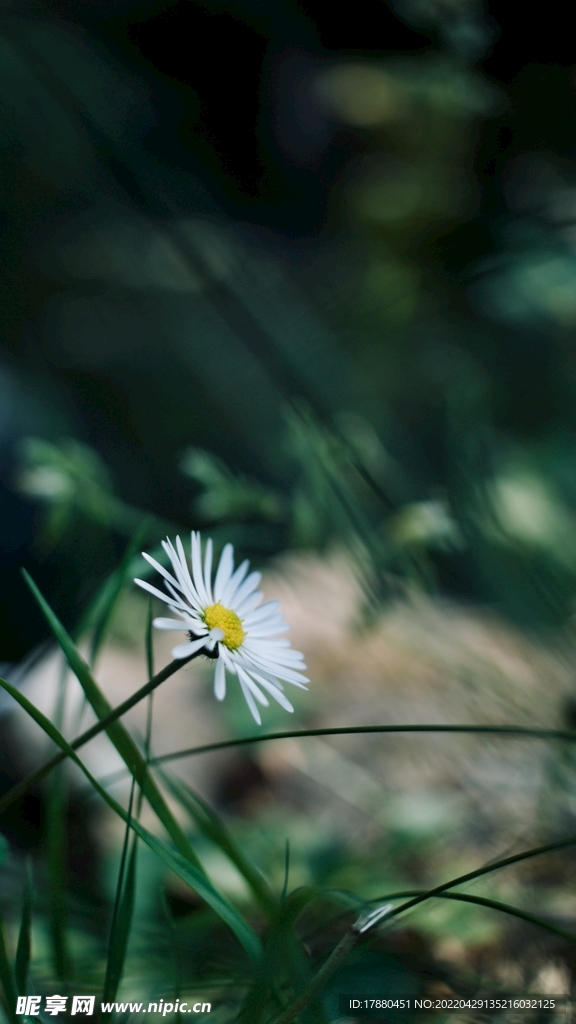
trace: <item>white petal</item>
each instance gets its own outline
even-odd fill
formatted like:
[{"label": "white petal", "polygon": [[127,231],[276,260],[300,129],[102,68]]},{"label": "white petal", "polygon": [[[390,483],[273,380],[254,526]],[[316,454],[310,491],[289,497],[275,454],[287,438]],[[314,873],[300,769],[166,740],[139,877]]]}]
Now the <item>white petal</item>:
[{"label": "white petal", "polygon": [[214,683],[214,693],[217,700],[221,701],[225,698],[226,690],[226,680],[225,665],[223,659],[219,657],[216,664]]},{"label": "white petal", "polygon": [[282,707],[289,712],[293,712],[294,708],[278,686],[253,671],[252,675],[255,680],[261,684]]},{"label": "white petal", "polygon": [[248,638],[254,645],[254,647],[258,647],[262,650],[278,650],[282,655],[290,653],[297,654],[298,658],[304,656],[297,650],[293,650],[291,643],[284,637],[275,637],[274,640],[266,639],[260,640],[256,637],[252,637],[249,633]]},{"label": "white petal", "polygon": [[212,570],[213,544],[212,539],[209,537],[206,543],[204,567],[204,582],[210,604],[213,603],[211,582]]},{"label": "white petal", "polygon": [[276,615],[280,606],[280,601],[269,601],[247,616],[244,621],[245,626],[249,627],[258,623],[263,619],[267,619],[269,616]]},{"label": "white petal", "polygon": [[233,609],[240,618],[242,618],[249,612],[258,605],[262,598],[262,592],[258,591],[255,591],[245,598],[240,605],[238,605]]},{"label": "white petal", "polygon": [[[175,572],[178,579],[178,584],[179,588],[193,607],[199,611],[203,608],[196,590],[194,586],[184,557],[182,561],[169,538],[163,545],[171,560]],[[184,556],[181,542],[179,538],[176,539]],[[171,585],[167,583],[169,589]]]},{"label": "white petal", "polygon": [[236,676],[237,673],[237,668],[235,663],[230,653],[224,645],[220,645],[219,650],[219,656],[223,661],[225,665],[226,669]]},{"label": "white petal", "polygon": [[223,591],[229,582],[233,571],[233,546],[228,542],[224,547],[221,554],[215,579],[213,592],[214,600],[217,602],[222,600]]},{"label": "white petal", "polygon": [[226,607],[234,600],[234,596],[245,577],[249,567],[249,560],[244,560],[229,579],[228,583],[223,586],[222,594],[220,599]]},{"label": "white petal", "polygon": [[269,661],[251,656],[250,660],[256,668],[260,667],[266,672],[287,682],[299,683],[308,683],[309,679],[300,673],[286,667],[277,665]]},{"label": "white petal", "polygon": [[182,546],[179,537],[176,537],[176,548],[173,543],[168,536],[162,543],[163,548],[168,555],[171,561],[173,569],[180,582],[185,582],[190,585],[192,584],[190,573],[186,560],[181,557],[176,549],[180,543],[180,549]]},{"label": "white petal", "polygon": [[153,586],[147,582],[139,579],[134,579],[134,582],[139,586],[158,598],[167,603],[172,605],[173,601],[172,598],[167,595],[163,593]]},{"label": "white petal", "polygon": [[246,641],[248,643],[256,649],[262,652],[267,652],[284,659],[303,659],[303,653],[291,647],[290,642],[282,637],[270,638],[261,638],[253,637],[251,633]]},{"label": "white petal", "polygon": [[180,589],[177,590],[173,585],[166,580],[165,585],[170,593],[175,604],[179,605],[186,609],[190,614],[196,614],[197,610],[187,596],[182,593]]},{"label": "white petal", "polygon": [[183,659],[188,657],[205,646],[206,644],[206,637],[199,638],[200,639],[179,645],[172,650],[172,656],[176,659]]},{"label": "white petal", "polygon": [[157,561],[145,552],[142,552],[142,557],[167,580],[177,587],[179,582]]},{"label": "white petal", "polygon": [[259,658],[265,662],[270,662],[271,665],[281,665],[288,669],[295,669],[297,673],[306,668],[305,662],[302,662],[302,656],[298,650],[291,651],[283,649],[275,650],[271,643],[267,644],[262,640],[255,640],[247,639],[242,645],[242,650],[247,656]]},{"label": "white petal", "polygon": [[250,628],[247,632],[250,638],[258,639],[277,636],[280,633],[287,632],[290,628],[288,624],[280,625],[272,623],[270,626],[261,626],[255,629]]},{"label": "white petal", "polygon": [[194,531],[191,533],[191,548],[193,581],[201,601],[204,607],[210,603],[204,583],[202,568],[200,534]]},{"label": "white petal", "polygon": [[192,579],[187,563],[181,540],[178,536],[176,539],[176,549],[169,539],[166,543],[166,549],[169,553],[171,558],[174,570],[178,578],[179,585],[190,604],[198,610],[202,609],[202,603]]},{"label": "white petal", "polygon": [[251,615],[243,618],[243,628],[247,631],[251,633],[263,628],[269,629],[271,626],[282,627],[287,627],[288,624],[285,621],[281,613],[270,613],[268,616],[263,618],[256,622],[250,622]]},{"label": "white petal", "polygon": [[249,709],[254,719],[258,725],[261,725],[261,717],[255,702],[249,689],[241,679],[240,684],[245,699]]},{"label": "white petal", "polygon": [[252,572],[237,590],[232,598],[227,597],[228,604],[238,615],[238,610],[242,603],[248,595],[255,591],[261,579],[261,572]]},{"label": "white petal", "polygon": [[242,650],[245,654],[288,666],[298,669],[306,667],[301,653],[292,649],[280,648],[276,647],[275,640],[257,639],[250,636],[242,643]]},{"label": "white petal", "polygon": [[[261,675],[281,690],[284,691],[284,684],[278,677],[274,671],[268,671],[257,666],[253,665],[248,665],[247,669],[254,677],[260,679]],[[308,693],[308,686],[301,682],[290,680],[291,681],[286,681],[288,684],[304,690]]]},{"label": "white petal", "polygon": [[238,676],[241,682],[246,686],[261,705],[266,707],[269,706],[269,702],[266,696],[262,692],[258,686],[243,669],[239,668],[238,672]]}]

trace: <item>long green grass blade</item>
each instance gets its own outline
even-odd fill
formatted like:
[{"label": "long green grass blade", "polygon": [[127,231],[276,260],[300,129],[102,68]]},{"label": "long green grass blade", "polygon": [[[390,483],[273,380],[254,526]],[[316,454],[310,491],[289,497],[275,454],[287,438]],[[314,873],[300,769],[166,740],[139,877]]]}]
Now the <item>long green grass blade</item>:
[{"label": "long green grass blade", "polygon": [[[563,938],[576,945],[576,934],[567,931],[538,916],[509,904],[487,898],[465,893],[446,892],[437,894],[434,898],[470,903],[499,911],[518,918],[539,927]],[[390,899],[406,898],[423,894],[426,890],[405,890],[383,895],[369,902],[372,903],[383,903]]]},{"label": "long green grass blade", "polygon": [[152,597],[150,597],[148,604],[145,638],[146,663],[148,679],[152,679],[154,675],[154,654],[153,631],[153,618]]},{"label": "long green grass blade", "polygon": [[[135,896],[137,847],[137,838],[133,833],[131,827],[135,786],[136,782],[133,776],[127,815],[127,819],[119,870],[109,940],[103,996],[104,1001],[114,1000],[121,980],[132,922]],[[130,846],[131,835],[133,840]]]},{"label": "long green grass blade", "polygon": [[[152,598],[149,599],[148,606],[145,640],[146,659],[148,679],[151,680],[154,676],[154,653],[152,619]],[[153,694],[149,693],[148,700],[146,721],[145,744],[145,753],[146,761],[149,762],[152,737],[153,705]]]},{"label": "long green grass blade", "polygon": [[27,982],[31,952],[32,901],[32,895],[33,889],[32,882],[31,861],[27,862],[22,905],[22,912],[16,952],[14,973],[17,991],[21,996],[27,993]]},{"label": "long green grass blade", "polygon": [[[197,857],[185,833],[171,812],[155,782],[146,768],[146,762],[135,743],[121,722],[117,719],[107,727],[106,731],[111,741],[131,772],[137,775],[146,798],[175,844],[184,856],[193,863],[198,870],[203,870]],[[28,574],[24,572],[25,579],[45,616],[73,672],[78,679],[97,717],[102,720],[111,713],[112,709],[93,677],[90,670],[73,641]]]},{"label": "long green grass blade", "polygon": [[[410,909],[432,898],[447,896],[447,890],[503,867],[550,852],[556,851],[576,843],[576,835],[564,840],[538,847],[507,857],[436,887],[427,891],[419,891],[408,901],[387,914],[382,924],[387,924],[393,919]],[[349,929],[319,970],[289,1006],[274,1020],[272,1024],[291,1024],[305,1006],[310,1003],[348,956],[358,941],[358,933]],[[475,903],[519,917],[576,943],[576,936],[552,925],[542,919],[505,904],[480,897],[470,897],[466,894],[449,894],[466,902]]]},{"label": "long green grass blade", "polygon": [[4,922],[0,913],[0,981],[2,984],[4,999],[4,1004],[10,1020],[15,1024],[18,1020],[15,1013],[17,994],[16,984],[8,952],[5,936]]},{"label": "long green grass blade", "polygon": [[286,838],[285,847],[284,874],[283,884],[281,896],[281,902],[283,902],[286,898],[288,890],[290,867],[290,842],[288,838]]},{"label": "long green grass blade", "polygon": [[[492,735],[507,738],[576,741],[576,730],[535,729],[516,726],[437,725],[392,725],[327,728],[304,730],[293,730],[217,742],[150,758],[150,764],[157,764],[194,755],[277,739],[372,733],[439,733]],[[173,661],[130,697],[74,740],[71,745],[74,750],[79,749],[147,696],[162,683],[196,656],[191,658]],[[53,770],[67,755],[59,753],[29,774],[0,799],[0,814],[15,801],[21,798],[29,789]]]},{"label": "long green grass blade", "polygon": [[198,893],[232,930],[252,960],[257,963],[261,954],[261,945],[257,935],[237,909],[212,884],[202,868],[197,868],[195,864],[165,842],[150,833],[135,819],[130,820],[127,813],[117,801],[107,793],[87,769],[70,745],[51,721],[18,690],[0,677],[0,686],[7,691],[47,734],[79,767],[95,790],[102,798],[134,831],[159,857],[169,868]]},{"label": "long green grass blade", "polygon": [[301,1013],[320,993],[328,981],[345,961],[354,948],[358,940],[358,936],[352,930],[348,930],[322,966],[295,999],[273,1020],[272,1024],[292,1024]]},{"label": "long green grass blade", "polygon": [[47,827],[46,832],[49,897],[50,934],[52,946],[52,955],[55,973],[59,980],[65,982],[73,973],[70,949],[68,941],[67,920],[68,915],[67,900],[67,785],[64,773],[60,766],[49,779],[47,809]]},{"label": "long green grass blade", "polygon": [[[294,924],[303,909],[318,896],[318,889],[314,887],[303,887],[289,894],[279,907],[270,926],[264,947],[263,957],[255,973],[254,980],[245,997],[237,1019],[237,1024],[260,1024],[267,1009],[272,1009],[276,988],[280,980],[294,980],[286,977],[287,972],[291,973],[294,932]],[[301,979],[301,969],[299,973]]]},{"label": "long green grass blade", "polygon": [[[148,520],[143,522],[127,546],[125,553],[117,569],[112,573],[98,597],[98,614],[95,620],[90,649],[89,661],[90,665],[94,664],[106,636],[119,600],[131,576],[132,564],[137,551],[142,546],[151,524]],[[88,610],[87,625],[95,618]]]},{"label": "long green grass blade", "polygon": [[[173,954],[174,966],[174,995],[178,1000],[181,996],[182,990],[182,961],[177,932],[176,923],[170,909],[165,891],[162,895],[163,908],[166,919]],[[180,1014],[178,1014],[178,1019],[181,1019]]]},{"label": "long green grass blade", "polygon": [[481,868],[457,877],[419,894],[400,906],[390,911],[386,918],[386,923],[416,906],[459,885],[463,884],[510,865],[548,853],[555,852],[576,844],[576,836],[570,836],[565,839],[530,849],[493,862]]},{"label": "long green grass blade", "polygon": [[321,736],[329,736],[363,734],[430,733],[472,734],[489,735],[514,738],[563,740],[569,742],[576,742],[576,730],[538,729],[512,725],[508,726],[433,724],[408,724],[404,725],[377,725],[297,730],[290,730],[268,734],[260,734],[217,742],[160,755],[150,760],[153,765],[205,753],[275,740]]},{"label": "long green grass blade", "polygon": [[[175,660],[170,663],[143,686],[123,702],[110,711],[108,715],[98,721],[70,743],[72,749],[77,750],[97,735],[103,732],[147,696],[162,683],[199,654],[193,654],[190,659]],[[67,754],[62,751],[49,759],[9,790],[0,800],[0,813],[4,812],[14,801],[20,799],[29,789],[48,775],[53,770],[66,759]]]},{"label": "long green grass blade", "polygon": [[188,784],[163,772],[161,776],[164,783],[174,797],[188,813],[202,833],[219,847],[222,852],[232,861],[244,878],[262,909],[268,914],[275,912],[277,902],[271,889],[263,876],[253,863],[248,859],[239,845],[219,817]]}]

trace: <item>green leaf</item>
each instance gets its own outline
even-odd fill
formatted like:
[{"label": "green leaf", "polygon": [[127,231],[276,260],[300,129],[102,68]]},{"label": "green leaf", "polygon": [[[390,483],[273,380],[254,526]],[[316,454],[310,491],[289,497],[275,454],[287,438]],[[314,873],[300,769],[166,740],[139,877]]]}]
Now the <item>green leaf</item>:
[{"label": "green leaf", "polygon": [[[146,798],[175,844],[182,853],[200,871],[204,871],[185,833],[170,811],[159,789],[148,771],[145,760],[135,743],[121,722],[115,720],[106,730],[107,734],[132,774],[136,774]],[[71,669],[78,679],[90,704],[99,720],[103,719],[113,710],[94,679],[90,670],[73,641],[29,575],[23,570],[24,577],[47,620],[66,658]]]},{"label": "green leaf", "polygon": [[277,902],[272,891],[262,874],[246,856],[217,814],[185,782],[162,772],[161,778],[174,797],[189,814],[203,834],[218,846],[221,850],[234,864],[247,882],[261,908],[269,915],[275,911]]},{"label": "green leaf", "polygon": [[[105,730],[114,722],[119,719],[186,664],[198,656],[200,652],[196,652],[187,659],[180,660],[175,659],[161,670],[148,682],[124,701],[118,705],[106,716],[98,721],[71,742],[72,749],[77,750]],[[18,783],[11,788],[4,796],[0,797],[0,813],[21,797],[65,760],[67,756],[64,752],[60,751],[28,774]]]},{"label": "green leaf", "polygon": [[488,865],[452,879],[429,890],[420,893],[404,903],[390,911],[386,918],[386,923],[416,906],[459,885],[491,873],[504,867],[548,853],[558,851],[572,845],[576,845],[576,836],[571,836],[564,839],[526,850],[499,860],[493,861]]},{"label": "green leaf", "polygon": [[[567,931],[538,916],[509,904],[487,898],[466,893],[454,892],[442,892],[431,898],[443,899],[469,903],[493,909],[518,918],[550,932],[576,944],[576,934]],[[383,895],[375,899],[371,899],[370,903],[383,903],[390,899],[397,899],[422,895],[426,890],[404,890]],[[350,892],[352,905],[358,906],[358,899]]]},{"label": "green leaf", "polygon": [[425,733],[472,734],[501,736],[505,738],[526,739],[545,739],[562,740],[571,743],[576,742],[576,730],[563,730],[544,728],[533,728],[511,725],[504,726],[456,724],[401,724],[397,725],[375,725],[309,729],[301,730],[288,730],[267,734],[259,734],[211,743],[158,756],[150,760],[153,765],[209,752],[287,738],[302,738],[320,736],[368,734]]},{"label": "green leaf", "polygon": [[[146,628],[145,641],[146,659],[148,678],[150,681],[154,676],[154,653],[152,620],[152,598],[150,597],[148,604],[148,610]],[[146,722],[145,745],[145,751],[146,761],[149,762],[152,737],[153,705],[153,695],[151,692],[148,697]]]},{"label": "green leaf", "polygon": [[17,1024],[18,1019],[15,1014],[17,994],[16,984],[13,973],[8,953],[5,937],[5,932],[3,920],[0,913],[0,981],[2,984],[4,1000],[8,1015],[13,1024]]},{"label": "green leaf", "polygon": [[130,848],[131,829],[135,782],[133,777],[128,809],[126,826],[120,864],[109,940],[103,996],[103,1001],[114,1001],[121,980],[132,922],[135,897],[137,840],[135,834]]},{"label": "green leaf", "polygon": [[[279,907],[270,927],[264,947],[264,952],[253,981],[245,997],[237,1019],[237,1024],[259,1024],[276,994],[276,987],[282,979],[301,985],[307,983],[308,977],[304,978],[302,968],[307,966],[299,959],[294,962],[294,924],[303,909],[320,894],[317,887],[302,887],[289,894]],[[276,995],[276,1010],[279,1008]]]},{"label": "green leaf", "polygon": [[[405,903],[389,912],[383,922],[387,924],[392,920],[409,909],[432,898],[445,897],[448,889],[517,862],[565,848],[576,843],[576,835],[565,839],[528,850],[516,855],[509,856],[477,870],[458,877],[427,891],[417,891],[415,895]],[[289,1005],[271,1024],[290,1024],[321,990],[328,980],[342,964],[355,946],[360,934],[353,929],[349,929],[321,967]],[[451,894],[452,898],[485,906],[522,918],[562,936],[572,942],[576,941],[576,937],[516,908],[480,897],[470,897],[466,894]],[[387,898],[400,897],[399,892]]]},{"label": "green leaf", "polygon": [[90,773],[70,745],[51,721],[19,691],[1,677],[0,684],[27,712],[47,734],[78,766],[101,797],[134,831],[159,857],[166,865],[204,899],[236,935],[253,962],[259,961],[262,949],[257,935],[237,909],[215,888],[201,868],[163,841],[150,833],[134,819],[130,820],[128,814],[116,800],[110,796]]},{"label": "green leaf", "polygon": [[50,935],[52,943],[52,953],[55,972],[58,979],[64,981],[72,975],[71,954],[67,937],[66,848],[66,823],[67,785],[63,769],[59,766],[48,781],[47,820],[47,857],[49,892]]},{"label": "green leaf", "polygon": [[28,859],[22,905],[22,913],[15,960],[15,981],[18,994],[22,995],[26,994],[28,973],[30,960],[31,946],[32,902],[32,882],[31,863]]},{"label": "green leaf", "polygon": [[174,994],[177,999],[180,999],[182,992],[182,972],[181,955],[179,946],[177,930],[175,921],[170,909],[165,890],[162,894],[162,904],[167,923],[170,941],[172,948],[174,963]]},{"label": "green leaf", "polygon": [[127,583],[131,579],[132,566],[135,556],[142,545],[151,524],[145,521],[140,526],[129,543],[119,566],[110,576],[98,594],[97,599],[88,610],[83,627],[88,627],[94,618],[95,604],[98,609],[98,614],[95,621],[90,650],[89,663],[93,666],[104,641],[119,600]]}]

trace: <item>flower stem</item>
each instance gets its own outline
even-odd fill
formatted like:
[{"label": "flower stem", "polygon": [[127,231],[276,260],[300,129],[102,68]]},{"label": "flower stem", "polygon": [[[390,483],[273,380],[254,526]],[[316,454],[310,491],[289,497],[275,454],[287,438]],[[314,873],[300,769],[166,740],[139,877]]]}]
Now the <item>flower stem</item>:
[{"label": "flower stem", "polygon": [[353,949],[359,938],[359,933],[350,928],[345,934],[323,965],[297,997],[271,1024],[291,1024],[300,1012],[316,995],[320,991]]},{"label": "flower stem", "polygon": [[[70,743],[72,749],[77,750],[107,728],[142,700],[178,670],[202,653],[202,649],[185,659],[175,659],[121,704]],[[0,799],[0,814],[16,800],[20,798],[34,785],[48,774],[69,755],[64,752],[60,752],[29,774]]]},{"label": "flower stem", "polygon": [[561,730],[550,728],[535,728],[511,725],[431,724],[397,724],[392,725],[380,725],[316,728],[301,730],[291,730],[274,733],[255,735],[217,742],[173,752],[153,758],[150,763],[159,763],[204,753],[273,740],[292,738],[304,738],[312,736],[328,736],[357,734],[414,733],[439,733],[492,735],[522,739],[554,739],[570,742],[576,741],[576,730]]}]

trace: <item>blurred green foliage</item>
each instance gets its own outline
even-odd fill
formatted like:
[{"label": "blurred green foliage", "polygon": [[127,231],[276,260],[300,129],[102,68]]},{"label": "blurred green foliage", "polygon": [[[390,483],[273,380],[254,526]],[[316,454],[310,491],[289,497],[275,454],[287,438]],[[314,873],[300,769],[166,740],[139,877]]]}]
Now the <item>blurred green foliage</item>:
[{"label": "blurred green foliage", "polygon": [[[415,33],[391,52],[384,37],[365,48],[320,45],[299,37],[303,5],[236,0],[187,4],[197,17],[227,17],[269,41],[257,68],[259,152],[249,179],[238,185],[210,133],[201,82],[175,88],[145,65],[144,38],[161,31],[163,11],[143,12],[127,0],[98,25],[78,5],[4,4],[0,21],[0,230],[2,235],[0,409],[2,551],[0,619],[7,660],[15,660],[47,634],[21,593],[19,565],[35,566],[57,611],[76,636],[93,631],[92,664],[132,564],[133,550],[111,578],[120,547],[144,522],[150,539],[200,526],[261,562],[285,549],[347,550],[365,589],[367,619],[407,587],[487,604],[532,630],[570,629],[576,608],[576,360],[575,182],[573,140],[507,143],[521,127],[514,104],[534,115],[542,93],[546,129],[558,117],[572,133],[570,68],[559,68],[552,95],[529,68],[508,92],[482,68],[497,34],[491,18],[475,0],[398,0],[393,11]],[[229,814],[225,821],[172,779],[170,792],[190,817],[185,830],[141,767],[148,754],[119,726],[115,735],[137,784],[147,789],[180,854],[158,840],[155,853],[126,823],[125,856],[103,852],[103,876],[90,894],[65,891],[66,778],[55,775],[49,806],[49,866],[39,856],[32,897],[17,853],[2,864],[8,938],[0,937],[0,969],[9,1014],[16,992],[69,983],[116,992],[143,998],[193,991],[218,1000],[217,1022],[233,1020],[245,995],[244,1014],[272,1021],[280,998],[217,917],[223,906],[241,935],[261,934],[283,999],[301,990],[341,937],[342,913],[390,891],[406,891],[460,871],[460,811],[427,790],[379,808],[370,786],[356,792],[374,830],[372,840],[350,842],[326,819],[311,823],[297,807]],[[301,1014],[302,1024],[333,1020],[338,987],[388,981],[414,989],[427,978],[465,987],[471,980],[434,962],[432,938],[446,935],[481,948],[501,935],[492,910],[446,900],[416,923],[416,954],[392,938],[374,939],[335,975],[319,1001]],[[246,66],[223,61],[221,110],[234,111]],[[552,757],[549,782],[571,793],[573,757]],[[569,867],[538,898],[546,915],[572,881]],[[143,605],[135,603],[114,635],[132,639]],[[225,719],[233,736],[246,729],[232,700]],[[201,45],[184,32],[185,64],[197,67],[190,47]],[[85,685],[102,715],[102,697],[83,668]],[[252,145],[242,121],[238,152]],[[212,909],[193,892],[194,883],[212,900]],[[213,83],[208,63],[197,73]],[[33,955],[27,980],[31,920]]]},{"label": "blurred green foliage", "polygon": [[[14,251],[27,252],[23,267],[9,264],[7,302],[35,312],[33,332],[43,366],[76,403],[78,439],[62,443],[58,434],[28,442],[8,486],[28,502],[48,505],[43,552],[49,572],[78,512],[94,521],[93,554],[69,544],[66,561],[91,580],[103,571],[101,529],[129,535],[145,510],[157,527],[225,524],[236,544],[258,559],[291,547],[345,543],[355,553],[372,605],[396,590],[403,580],[489,604],[533,629],[566,623],[574,611],[576,572],[571,537],[574,514],[572,299],[574,293],[571,170],[568,161],[529,153],[511,161],[501,181],[498,217],[487,206],[487,184],[473,161],[491,126],[511,118],[506,92],[482,73],[481,62],[495,36],[492,22],[472,1],[458,4],[399,4],[395,12],[416,31],[434,34],[438,44],[407,54],[336,56],[308,61],[284,103],[292,104],[292,128],[278,120],[279,141],[290,160],[297,124],[308,111],[312,164],[338,143],[340,164],[327,193],[327,223],[318,240],[273,239],[222,214],[197,172],[151,157],[153,105],[134,67],[121,67],[99,42],[56,17],[12,16],[3,23],[4,44],[7,228]],[[31,386],[30,346],[15,312],[5,349]],[[264,31],[261,13],[241,3],[242,18]],[[42,111],[41,119],[26,116],[30,105]],[[197,489],[192,505],[186,476]]]}]

